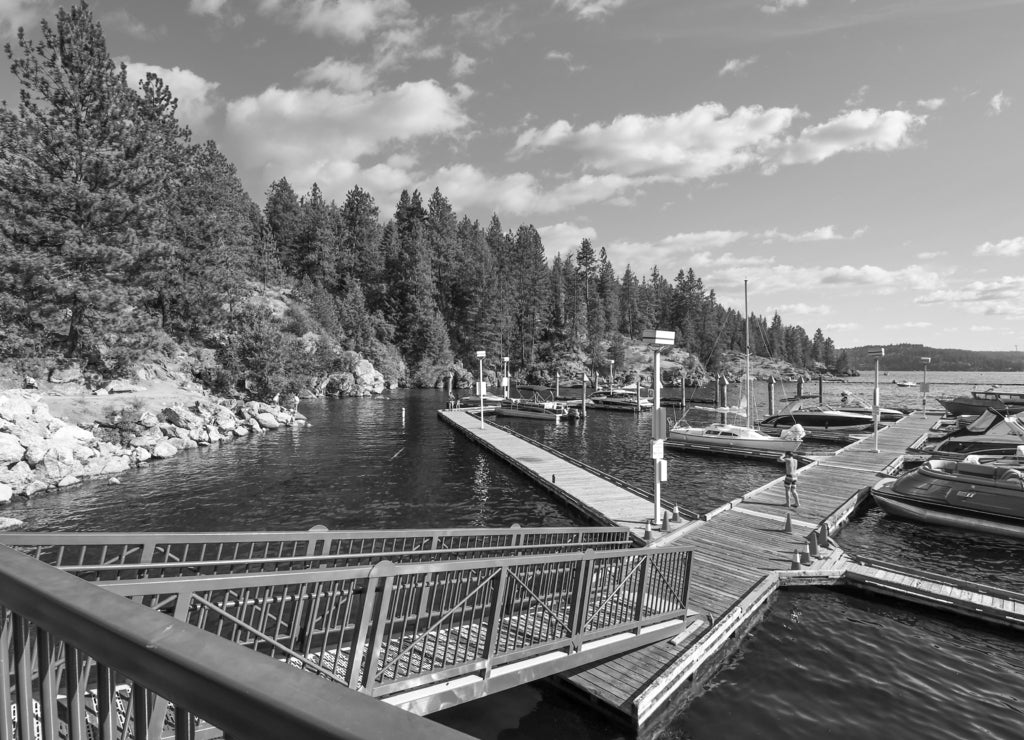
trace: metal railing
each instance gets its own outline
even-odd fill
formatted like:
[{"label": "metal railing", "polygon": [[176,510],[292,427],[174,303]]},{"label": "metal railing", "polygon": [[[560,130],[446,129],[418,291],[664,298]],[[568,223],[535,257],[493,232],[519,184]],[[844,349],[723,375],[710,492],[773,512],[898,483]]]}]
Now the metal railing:
[{"label": "metal railing", "polygon": [[[649,492],[564,453],[533,438],[523,434],[510,427],[488,420],[487,423],[525,441],[590,473],[610,482],[623,489],[645,500],[654,502],[654,494]],[[677,507],[680,513],[687,518],[693,520],[699,519],[700,515],[669,500],[662,496],[661,502],[664,507]]]},{"label": "metal railing", "polygon": [[[401,564],[384,561],[368,566],[259,574],[108,581],[102,587],[214,634],[374,696],[384,696],[473,674],[486,681],[496,668],[558,650],[569,658],[586,649],[590,661],[664,638],[655,627],[677,631],[686,614],[692,555],[689,548],[635,549]],[[617,638],[597,647],[602,638]]]},{"label": "metal railing", "polygon": [[0,546],[0,740],[89,740],[226,737],[268,740],[292,737],[314,740],[351,740],[381,737],[467,739],[466,735],[335,684],[323,680],[140,605],[6,547]]},{"label": "metal railing", "polygon": [[614,527],[562,528],[509,528],[497,529],[330,531],[235,533],[43,533],[21,532],[0,534],[0,543],[89,580],[100,580],[251,573],[367,565],[384,560],[396,562],[435,561],[474,557],[492,557],[627,548],[632,545],[629,529]]}]

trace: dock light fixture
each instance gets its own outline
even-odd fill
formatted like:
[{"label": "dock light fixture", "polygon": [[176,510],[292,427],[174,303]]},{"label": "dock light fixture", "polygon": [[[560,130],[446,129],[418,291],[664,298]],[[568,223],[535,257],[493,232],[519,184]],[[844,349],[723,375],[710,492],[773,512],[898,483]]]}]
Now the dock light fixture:
[{"label": "dock light fixture", "polygon": [[502,380],[503,392],[503,397],[507,400],[510,396],[510,388],[509,365],[510,358],[507,356],[503,356],[503,376]]},{"label": "dock light fixture", "polygon": [[878,442],[878,431],[880,411],[879,380],[879,360],[884,356],[885,352],[883,347],[879,347],[869,351],[867,354],[875,360],[874,387],[872,411],[873,425],[873,444],[875,453],[879,453]]},{"label": "dock light fixture", "polygon": [[662,521],[661,512],[661,481],[667,481],[667,464],[664,458],[664,442],[666,427],[666,417],[660,406],[661,370],[661,352],[675,344],[675,331],[645,329],[642,334],[643,342],[652,347],[654,354],[654,375],[652,381],[654,390],[653,407],[651,415],[652,457],[654,464],[654,513],[653,520],[655,524]]},{"label": "dock light fixture", "polygon": [[922,399],[922,411],[926,413],[927,394],[929,390],[927,378],[927,367],[931,361],[931,357],[921,357],[920,360],[923,367],[923,379],[921,387]]},{"label": "dock light fixture", "polygon": [[485,429],[484,414],[484,397],[486,390],[486,386],[484,382],[483,369],[483,361],[486,356],[486,351],[482,350],[477,350],[476,355],[479,361],[479,378],[477,390],[480,402],[480,428]]}]

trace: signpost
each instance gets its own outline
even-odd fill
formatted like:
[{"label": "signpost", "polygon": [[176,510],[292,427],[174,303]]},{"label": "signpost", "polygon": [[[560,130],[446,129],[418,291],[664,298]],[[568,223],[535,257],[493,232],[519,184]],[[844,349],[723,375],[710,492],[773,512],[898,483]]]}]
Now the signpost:
[{"label": "signpost", "polygon": [[479,378],[477,391],[480,401],[480,428],[485,429],[484,414],[484,396],[486,392],[486,384],[484,383],[483,368],[483,360],[486,356],[485,350],[480,350],[475,353],[479,361]]},{"label": "signpost", "polygon": [[878,442],[878,431],[880,411],[879,382],[879,359],[884,356],[884,348],[880,347],[869,351],[869,356],[875,359],[874,388],[872,410],[873,425],[874,431],[873,436],[874,452],[879,453]]},{"label": "signpost", "polygon": [[651,346],[654,352],[654,375],[653,379],[654,395],[651,417],[652,423],[651,431],[652,441],[651,453],[654,464],[654,508],[653,525],[657,526],[661,518],[661,483],[667,480],[667,465],[664,458],[665,415],[660,406],[661,371],[660,358],[662,350],[675,345],[675,331],[645,329],[642,336],[644,343]]},{"label": "signpost", "polygon": [[921,386],[922,400],[922,411],[926,413],[926,409],[927,395],[929,391],[927,376],[927,367],[930,363],[931,359],[930,357],[921,357],[920,360],[923,366],[923,381]]}]

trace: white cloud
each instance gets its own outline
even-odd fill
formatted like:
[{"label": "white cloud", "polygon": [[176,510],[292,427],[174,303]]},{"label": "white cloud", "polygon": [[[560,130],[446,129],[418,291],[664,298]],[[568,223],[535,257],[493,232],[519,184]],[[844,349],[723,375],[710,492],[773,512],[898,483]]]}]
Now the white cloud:
[{"label": "white cloud", "polygon": [[560,222],[552,225],[538,227],[537,230],[544,243],[545,253],[550,257],[556,254],[567,255],[577,249],[584,238],[595,242],[598,234],[592,226],[581,226],[574,223]]},{"label": "white cloud", "polygon": [[937,110],[945,104],[945,98],[931,98],[929,99],[917,100],[917,105],[931,111]]},{"label": "white cloud", "polygon": [[792,8],[803,7],[807,5],[808,0],[772,0],[771,4],[762,5],[760,9],[763,13],[770,14],[775,14],[784,12]]},{"label": "white cloud", "polygon": [[556,5],[560,5],[566,8],[566,10],[580,18],[588,20],[600,18],[620,8],[628,2],[628,0],[556,0]]},{"label": "white cloud", "polygon": [[845,112],[822,124],[805,128],[796,139],[787,143],[779,161],[784,164],[809,163],[819,163],[842,152],[861,151],[893,151],[910,145],[912,133],[926,123],[926,116],[913,114],[900,110],[882,111],[875,109],[865,109]]},{"label": "white cloud", "polygon": [[208,15],[218,17],[222,16],[224,8],[227,4],[227,0],[190,0],[189,7],[189,12],[198,15]]},{"label": "white cloud", "polygon": [[215,95],[219,83],[209,81],[189,70],[178,67],[168,68],[131,61],[124,57],[129,84],[135,86],[149,73],[153,73],[163,80],[178,101],[177,113],[181,121],[193,128],[202,128],[216,109],[218,102]]},{"label": "white cloud", "polygon": [[587,168],[671,181],[701,179],[741,169],[751,163],[764,161],[769,149],[778,146],[779,139],[798,113],[796,109],[784,108],[741,107],[729,114],[722,104],[704,103],[682,113],[650,117],[637,114],[619,116],[607,125],[592,123],[576,131],[566,120],[558,121],[543,130],[532,128],[520,134],[512,153],[519,154],[555,146],[564,146],[578,153]]},{"label": "white cloud", "polygon": [[1011,104],[1012,100],[1010,97],[1005,95],[1003,91],[1000,91],[989,100],[989,107],[991,115],[997,115],[1003,112],[1003,110]]},{"label": "white cloud", "polygon": [[777,313],[781,316],[824,316],[830,314],[832,310],[828,305],[811,305],[804,303],[796,303],[794,304],[785,304],[774,307],[768,309],[767,313],[770,315]]},{"label": "white cloud", "polygon": [[475,59],[461,52],[454,55],[451,70],[452,76],[456,78],[461,78],[472,74],[475,69],[477,63]]},{"label": "white cloud", "polygon": [[454,15],[451,17],[453,29],[459,37],[471,37],[486,47],[502,45],[512,38],[512,34],[505,28],[507,19],[512,15],[512,7],[498,8],[492,6],[474,8]]},{"label": "white cloud", "polygon": [[852,108],[860,106],[866,97],[870,87],[868,84],[863,85],[850,97],[844,103],[848,108]]},{"label": "white cloud", "polygon": [[569,52],[551,51],[546,54],[546,59],[556,61],[561,61],[565,63],[570,72],[578,72],[587,69],[586,65],[578,64],[573,64],[572,59],[572,54]]},{"label": "white cloud", "polygon": [[995,330],[995,327],[988,325],[972,325],[969,329],[969,331],[974,332],[990,332]]},{"label": "white cloud", "polygon": [[833,225],[827,225],[800,233],[794,234],[779,231],[774,229],[763,232],[760,236],[767,242],[778,240],[794,243],[849,240],[858,238],[866,232],[865,228],[857,229],[850,236],[845,236],[838,232]]},{"label": "white cloud", "polygon": [[533,174],[518,172],[500,177],[492,177],[472,165],[458,164],[439,169],[421,190],[432,190],[435,183],[453,203],[458,203],[462,207],[484,207],[503,213],[523,214],[528,213],[551,213],[586,204],[608,201],[630,186],[629,179],[616,175],[593,176],[585,175],[550,189],[545,189]]},{"label": "white cloud", "polygon": [[891,324],[882,325],[884,329],[902,329],[909,328],[914,329],[927,328],[933,326],[933,322],[923,321],[910,321],[906,322]]},{"label": "white cloud", "polygon": [[[287,90],[273,86],[258,95],[231,101],[227,107],[227,132],[233,144],[243,155],[235,160],[248,162],[260,171],[261,181],[286,176],[300,190],[317,181],[326,193],[339,197],[361,177],[361,159],[381,154],[385,146],[408,143],[418,138],[453,134],[471,122],[459,105],[458,96],[445,90],[433,80],[406,82],[391,90],[343,93],[331,90],[303,88]],[[373,164],[366,170],[379,180],[393,181],[399,168],[392,159],[391,164]],[[414,175],[402,172],[407,184]]]},{"label": "white cloud", "polygon": [[1016,238],[1002,240],[996,243],[988,242],[982,244],[975,248],[974,253],[978,255],[993,255],[1009,257],[1018,256],[1024,253],[1024,237],[1014,237]]},{"label": "white cloud", "polygon": [[300,30],[321,37],[331,36],[352,41],[361,41],[374,33],[408,21],[412,12],[407,0],[260,0],[259,9],[261,13],[284,19]]},{"label": "white cloud", "polygon": [[101,23],[105,31],[116,29],[130,36],[140,39],[149,39],[155,36],[143,23],[133,16],[124,9],[120,9],[107,14],[102,17]]},{"label": "white cloud", "polygon": [[728,60],[724,66],[718,72],[719,76],[723,76],[729,74],[737,74],[747,67],[755,63],[757,59],[756,55],[742,60],[737,58]]},{"label": "white cloud", "polygon": [[1024,289],[1024,276],[1004,276],[993,282],[972,281],[961,287],[930,292],[915,299],[915,303],[926,305],[937,304],[947,307],[961,309],[971,314],[1015,318],[1024,317],[1024,303],[1019,299]]},{"label": "white cloud", "polygon": [[741,231],[714,230],[699,232],[680,233],[665,237],[649,246],[655,250],[675,250],[679,249],[690,250],[705,250],[713,248],[720,248],[734,243],[748,236],[747,232]]},{"label": "white cloud", "polygon": [[930,260],[936,259],[946,254],[946,251],[924,251],[926,252],[921,252],[916,255],[917,259],[925,261]]},{"label": "white cloud", "polygon": [[0,31],[7,32],[12,32],[21,27],[25,27],[27,31],[29,26],[44,16],[49,16],[56,4],[53,0],[0,0]]},{"label": "white cloud", "polygon": [[376,80],[376,73],[363,65],[346,61],[339,61],[329,56],[313,67],[302,71],[299,76],[306,83],[312,85],[319,83],[325,83],[339,90],[347,92],[355,92],[366,89],[373,85]]},{"label": "white cloud", "polygon": [[567,120],[559,120],[544,128],[529,128],[520,134],[510,154],[513,158],[559,146],[573,153],[584,169],[624,174],[641,182],[684,182],[694,179],[707,179],[758,165],[768,174],[782,165],[817,163],[843,152],[864,151],[890,151],[910,145],[910,133],[925,124],[926,118],[898,110],[882,112],[876,109],[847,111],[822,124],[808,127],[795,136],[787,133],[794,121],[803,114],[796,108],[737,107],[731,114],[719,103],[703,103],[685,112],[661,116],[621,115],[608,124],[592,123],[576,129]]}]

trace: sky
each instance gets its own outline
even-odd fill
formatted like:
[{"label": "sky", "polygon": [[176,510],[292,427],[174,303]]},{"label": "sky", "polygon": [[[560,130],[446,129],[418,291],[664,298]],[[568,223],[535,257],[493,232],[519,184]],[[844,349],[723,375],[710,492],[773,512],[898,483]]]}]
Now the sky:
[{"label": "sky", "polygon": [[[743,311],[746,280],[751,313],[824,332],[839,348],[907,342],[946,348],[1024,351],[1024,146],[1020,142],[1024,112],[1024,0],[525,0],[479,3],[456,0],[96,0],[89,5],[103,27],[110,54],[126,65],[133,81],[155,71],[171,87],[195,142],[213,139],[236,166],[248,193],[262,206],[269,184],[285,176],[300,196],[314,184],[339,204],[356,184],[373,194],[384,218],[391,216],[401,190],[442,191],[456,211],[487,225],[496,213],[506,231],[530,223],[541,233],[548,257],[571,254],[584,238],[606,252],[616,271],[647,275],[655,265],[668,280],[691,267],[722,304]],[[59,3],[48,0],[0,0],[0,39],[12,41],[19,26],[37,37],[40,18],[53,19]],[[0,100],[17,101],[16,80],[0,71]]]}]

